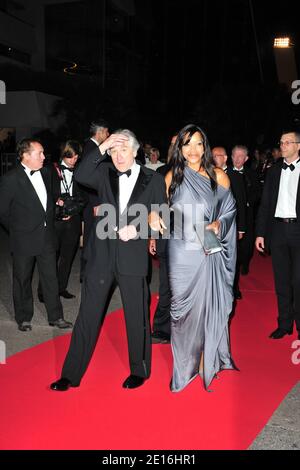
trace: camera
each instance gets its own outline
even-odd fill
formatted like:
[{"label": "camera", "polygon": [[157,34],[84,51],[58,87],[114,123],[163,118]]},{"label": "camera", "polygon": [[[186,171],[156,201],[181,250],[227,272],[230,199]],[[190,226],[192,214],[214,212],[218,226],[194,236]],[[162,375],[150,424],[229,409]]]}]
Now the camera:
[{"label": "camera", "polygon": [[78,196],[69,196],[71,195],[67,193],[60,195],[60,199],[64,201],[64,203],[62,206],[56,205],[56,212],[55,216],[56,220],[62,220],[67,217],[79,215],[82,211],[84,207],[85,203],[84,203],[83,199]]}]

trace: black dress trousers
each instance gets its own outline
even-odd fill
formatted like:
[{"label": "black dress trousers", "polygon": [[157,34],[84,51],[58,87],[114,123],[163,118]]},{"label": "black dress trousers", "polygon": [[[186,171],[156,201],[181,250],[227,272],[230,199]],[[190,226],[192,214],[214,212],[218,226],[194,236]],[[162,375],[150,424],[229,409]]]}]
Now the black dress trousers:
[{"label": "black dress trousers", "polygon": [[278,326],[286,330],[291,330],[295,321],[298,332],[300,332],[300,223],[286,223],[279,221],[275,221],[273,228],[271,243],[271,252],[276,291],[278,306]]},{"label": "black dress trousers", "polygon": [[62,371],[62,377],[68,378],[73,385],[79,385],[91,358],[97,341],[104,318],[111,288],[115,282],[119,285],[124,309],[127,334],[130,369],[131,374],[146,378],[150,377],[151,361],[151,344],[148,302],[148,290],[145,278],[140,276],[125,276],[109,270],[101,276],[97,271],[97,263],[93,262],[85,276],[83,283],[80,310],[73,330],[70,347],[65,360]]},{"label": "black dress trousers", "polygon": [[44,300],[49,322],[53,322],[60,318],[63,318],[63,311],[58,292],[58,284],[56,266],[56,252],[52,236],[45,227],[45,242],[41,254],[35,256],[23,255],[17,253],[13,253],[13,299],[15,311],[15,318],[18,325],[24,321],[30,322],[33,316],[32,274],[36,262],[38,270],[44,298]]}]

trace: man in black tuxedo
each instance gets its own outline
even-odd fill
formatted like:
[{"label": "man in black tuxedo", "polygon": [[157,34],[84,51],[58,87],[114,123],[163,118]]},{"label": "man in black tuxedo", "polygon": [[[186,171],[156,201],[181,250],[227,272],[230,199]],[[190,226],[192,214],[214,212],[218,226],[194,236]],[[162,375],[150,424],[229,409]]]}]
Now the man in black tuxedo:
[{"label": "man in black tuxedo", "polygon": [[246,228],[244,236],[238,241],[237,250],[237,266],[236,275],[234,283],[234,288],[235,298],[238,299],[242,297],[239,288],[239,279],[240,273],[244,275],[248,274],[249,270],[249,265],[253,254],[255,238],[255,233],[254,228],[256,211],[261,195],[261,189],[258,177],[255,171],[245,165],[248,159],[248,150],[246,146],[242,145],[236,145],[232,150],[232,159],[233,167],[226,173],[237,173],[242,176],[244,187],[244,192],[246,200]]},{"label": "man in black tuxedo", "polygon": [[238,172],[227,166],[227,158],[228,160],[226,149],[223,147],[214,147],[212,150],[212,154],[214,161],[215,165],[223,170],[228,176],[230,180],[231,188],[233,194],[235,198],[237,206],[237,223],[238,239],[241,240],[246,232],[246,199],[244,181],[242,175]]},{"label": "man in black tuxedo", "polygon": [[[93,151],[99,147],[109,136],[109,126],[107,122],[103,119],[99,119],[91,123],[90,128],[90,137],[85,143],[83,147],[82,157],[83,159]],[[94,215],[94,210],[99,204],[99,199],[96,191],[89,187],[84,187],[85,190],[88,197],[88,202],[85,208],[83,213],[84,227],[84,231],[83,242],[85,248],[88,236],[93,225]]]},{"label": "man in black tuxedo", "polygon": [[167,252],[167,244],[168,240],[164,238],[156,239],[151,239],[149,243],[149,251],[152,256],[157,256],[159,261],[159,299],[153,320],[152,343],[159,343],[163,344],[170,343],[170,338],[171,326],[170,317],[171,295],[168,275]]},{"label": "man in black tuxedo", "polygon": [[287,131],[281,137],[280,145],[283,158],[276,163],[268,170],[257,220],[257,229],[256,248],[261,252],[271,252],[278,307],[278,328],[271,333],[270,337],[277,340],[288,334],[292,334],[294,320],[298,331],[298,339],[300,339],[300,187],[299,183],[300,167],[299,153],[300,149],[300,132]]},{"label": "man in black tuxedo", "polygon": [[[84,224],[83,233],[83,245],[80,264],[80,281],[82,282],[86,263],[85,252],[89,235],[93,225],[95,213],[99,204],[99,199],[96,191],[89,187],[81,187],[87,198],[87,203],[83,211],[83,220]],[[90,124],[90,131],[89,129],[90,137],[85,142],[83,148],[82,157],[83,159],[93,151],[99,147],[109,136],[109,124],[103,119],[98,119]],[[106,154],[106,160],[109,161],[110,159]]]},{"label": "man in black tuxedo", "polygon": [[[80,310],[74,329],[69,350],[63,366],[61,379],[51,384],[51,390],[62,391],[78,386],[91,358],[104,317],[110,290],[115,281],[119,284],[125,314],[128,342],[130,368],[131,374],[123,384],[123,388],[135,388],[143,384],[150,374],[151,360],[151,350],[147,279],[148,267],[148,213],[151,217],[150,226],[154,229],[162,231],[163,223],[156,212],[152,211],[151,205],[166,203],[166,196],[164,180],[160,175],[136,163],[135,158],[139,144],[133,133],[127,130],[122,130],[107,139],[94,151],[83,159],[75,173],[75,179],[80,183],[97,190],[100,202],[99,211],[88,241],[87,254],[87,264],[82,289],[82,296]],[[146,236],[142,237],[137,236],[137,227],[136,214],[144,211],[147,220],[140,224],[140,230],[146,230]],[[110,151],[112,162],[103,162],[106,150]]]},{"label": "man in black tuxedo", "polygon": [[[232,167],[227,167],[227,159],[228,159],[226,151],[224,147],[214,147],[212,151],[213,158],[216,166],[222,169],[229,177],[232,192],[236,201],[237,213],[238,248],[239,249],[242,240],[245,235],[247,228],[247,206],[246,189],[243,176],[239,171],[234,171]],[[238,300],[242,298],[242,295],[239,288],[240,264],[239,258],[237,258],[235,281],[233,286],[235,299]]]},{"label": "man in black tuxedo", "polygon": [[[156,255],[159,261],[159,299],[153,319],[152,332],[152,343],[156,343],[165,344],[170,343],[171,322],[170,317],[171,295],[168,274],[167,246],[168,240],[167,238],[159,237],[160,238],[150,240],[149,245],[149,251],[152,256]],[[166,164],[157,168],[156,171],[165,178],[166,175],[170,169],[169,161],[172,155],[173,149],[176,141],[177,135],[173,135],[168,150],[167,160]]]},{"label": "man in black tuxedo", "polygon": [[58,293],[58,284],[56,270],[55,235],[54,226],[54,201],[51,186],[51,176],[46,168],[42,168],[45,159],[43,146],[34,139],[23,139],[19,144],[17,149],[20,163],[3,177],[0,184],[0,221],[9,232],[13,263],[13,296],[16,322],[20,331],[28,331],[32,329],[31,322],[33,315],[33,301],[31,284],[33,269],[36,261],[44,294],[44,299],[48,317],[49,325],[61,328],[69,328],[73,324],[64,320],[62,307]]}]

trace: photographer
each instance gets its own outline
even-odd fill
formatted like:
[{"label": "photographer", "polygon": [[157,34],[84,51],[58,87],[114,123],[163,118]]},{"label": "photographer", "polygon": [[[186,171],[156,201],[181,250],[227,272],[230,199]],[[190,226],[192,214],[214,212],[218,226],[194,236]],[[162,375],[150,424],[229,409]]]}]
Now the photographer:
[{"label": "photographer", "polygon": [[[56,202],[55,227],[57,239],[57,252],[58,272],[59,294],[67,300],[76,297],[67,291],[67,287],[72,265],[78,246],[81,233],[81,216],[83,209],[87,202],[87,198],[77,184],[73,179],[73,172],[76,164],[81,153],[81,147],[79,143],[69,139],[63,146],[61,152],[61,159],[59,163],[55,163],[53,169],[53,191]],[[39,290],[38,294],[40,301],[43,301],[43,296],[39,285]]]}]

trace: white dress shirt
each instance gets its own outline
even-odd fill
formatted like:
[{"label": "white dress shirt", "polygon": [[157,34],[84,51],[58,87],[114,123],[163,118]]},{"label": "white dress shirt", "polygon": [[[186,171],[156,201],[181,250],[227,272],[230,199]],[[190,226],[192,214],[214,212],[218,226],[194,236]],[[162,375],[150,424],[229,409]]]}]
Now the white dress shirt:
[{"label": "white dress shirt", "polygon": [[25,172],[34,188],[45,211],[46,211],[47,205],[47,191],[41,174],[40,171],[36,171],[34,174],[30,175],[31,169],[26,166],[26,165],[22,163],[22,165],[24,168]]},{"label": "white dress shirt", "polygon": [[149,162],[145,164],[146,167],[155,171],[160,167],[164,165],[165,164],[159,161],[155,162],[157,163],[153,163]]},{"label": "white dress shirt", "polygon": [[120,214],[122,214],[126,207],[128,203],[135,185],[139,175],[140,169],[140,165],[138,165],[135,160],[131,168],[131,174],[129,177],[125,174],[119,177],[119,204]]},{"label": "white dress shirt", "polygon": [[[73,196],[73,172],[71,172],[66,169],[67,170],[62,170],[61,168],[61,172],[63,173],[63,180],[61,180],[61,192],[64,193],[68,192],[71,195],[69,196]],[[68,166],[65,162],[61,162],[61,166],[64,167],[68,168]]]},{"label": "white dress shirt", "polygon": [[297,161],[292,162],[295,168],[292,172],[289,168],[281,171],[280,183],[277,202],[275,214],[275,217],[286,218],[297,218],[296,209],[296,200],[299,180],[300,170],[300,162],[296,160]]},{"label": "white dress shirt", "polygon": [[240,168],[239,169],[234,166],[233,169],[233,171],[240,172],[244,172],[244,166],[243,166]]}]

